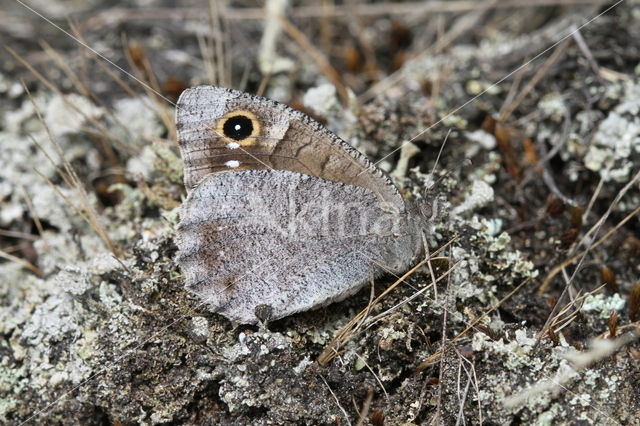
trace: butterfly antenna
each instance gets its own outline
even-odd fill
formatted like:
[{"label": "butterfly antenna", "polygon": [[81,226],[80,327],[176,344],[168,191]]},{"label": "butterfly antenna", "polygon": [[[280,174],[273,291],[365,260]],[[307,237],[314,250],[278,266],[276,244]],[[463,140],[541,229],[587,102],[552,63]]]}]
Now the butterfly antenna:
[{"label": "butterfly antenna", "polygon": [[442,143],[434,165],[430,174],[433,176],[435,172],[435,170],[438,164],[443,151],[449,136],[451,132],[451,128],[450,127]]},{"label": "butterfly antenna", "polygon": [[451,172],[456,172],[472,164],[471,160],[467,158],[465,158],[460,165],[453,169],[448,170],[442,175],[431,185],[427,188],[426,187],[425,193],[428,193],[430,191],[439,184],[447,177],[453,173]]},{"label": "butterfly antenna", "polygon": [[[436,180],[429,187],[425,189],[424,193],[425,197],[431,190],[442,182],[442,180],[449,176],[453,171],[458,171],[462,168],[471,164],[471,162],[469,159],[465,159],[459,166],[454,169],[448,170],[441,176]],[[451,127],[445,137],[442,143],[434,165],[430,174],[433,177],[443,151],[451,132]]]}]

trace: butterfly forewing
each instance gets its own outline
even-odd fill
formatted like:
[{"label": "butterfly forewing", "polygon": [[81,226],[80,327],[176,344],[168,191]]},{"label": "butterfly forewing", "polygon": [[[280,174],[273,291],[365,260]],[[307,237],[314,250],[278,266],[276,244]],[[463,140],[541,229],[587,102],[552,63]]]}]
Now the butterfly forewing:
[{"label": "butterfly forewing", "polygon": [[226,170],[261,169],[287,170],[367,188],[384,201],[393,204],[400,210],[404,210],[404,202],[388,176],[355,149],[309,117],[282,104],[260,97],[233,90],[210,86],[200,86],[183,91],[177,106],[177,122],[178,138],[185,166],[185,183],[188,189],[192,188],[207,174]]}]

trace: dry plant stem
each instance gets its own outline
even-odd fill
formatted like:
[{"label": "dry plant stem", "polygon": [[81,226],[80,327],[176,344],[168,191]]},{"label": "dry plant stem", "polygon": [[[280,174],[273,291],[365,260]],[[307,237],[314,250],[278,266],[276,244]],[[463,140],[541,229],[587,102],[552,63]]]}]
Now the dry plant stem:
[{"label": "dry plant stem", "polygon": [[266,91],[267,87],[272,75],[271,74],[267,74],[262,77],[258,89],[255,94],[258,96],[263,96],[264,92]]},{"label": "dry plant stem", "polygon": [[225,47],[225,40],[224,35],[225,33],[222,29],[222,17],[219,8],[220,8],[219,1],[215,0],[209,0],[208,5],[209,29],[209,45],[212,50],[209,58],[214,59],[214,68],[216,72],[216,80],[218,84],[224,87],[231,87],[230,76],[231,78],[230,62],[225,55],[228,50]]},{"label": "dry plant stem", "polygon": [[[611,213],[620,200],[626,193],[630,189],[640,180],[640,171],[638,171],[630,181],[621,189],[612,202],[610,206],[605,213],[591,229],[585,234],[577,245],[578,246],[584,246],[587,239],[589,239],[591,234],[597,234],[597,233],[602,225],[608,218]],[[626,217],[624,221],[628,220]]]},{"label": "dry plant stem", "polygon": [[[444,365],[443,367],[445,350],[447,346],[447,336],[448,314],[450,307],[450,300],[451,292],[450,294],[451,274],[447,274],[447,284],[445,289],[443,298],[444,300],[442,329],[441,333],[442,335],[441,344],[439,350],[443,355],[440,359],[438,394],[436,412],[436,419],[443,421],[442,410],[443,379]],[[449,251],[449,263],[451,263],[451,251]]]},{"label": "dry plant stem", "polygon": [[31,271],[35,273],[37,276],[42,277],[43,275],[42,271],[36,266],[29,262],[25,259],[12,255],[0,249],[0,258],[3,258],[12,262],[14,262]]},{"label": "dry plant stem", "polygon": [[527,84],[526,83],[521,92],[517,95],[512,103],[508,105],[500,115],[499,120],[503,122],[507,120],[530,92],[532,91],[539,82],[548,72],[552,65],[558,61],[565,52],[568,46],[567,40],[566,40],[556,47],[553,53],[542,65]]},{"label": "dry plant stem", "polygon": [[31,234],[22,232],[3,229],[0,229],[0,236],[3,236],[11,238],[23,239],[31,241],[35,241],[42,237],[40,237],[36,235]]},{"label": "dry plant stem", "polygon": [[337,405],[344,415],[346,421],[349,426],[353,423],[349,420],[349,416],[347,412],[344,408],[340,403],[339,400],[336,395],[327,382],[323,376],[319,374],[319,376],[326,386],[336,402]]},{"label": "dry plant stem", "polygon": [[[140,98],[144,104],[148,108],[152,110],[160,117],[160,113],[155,105],[149,102],[147,99],[139,97],[139,93],[138,93],[120,78],[117,74],[112,71],[110,67],[106,66],[104,62],[99,60],[101,58],[93,56],[96,63],[103,71],[109,75],[116,84],[120,87],[130,96],[136,98]],[[176,105],[169,101],[168,101],[172,105]],[[129,132],[128,128],[126,131]]]},{"label": "dry plant stem", "polygon": [[39,45],[64,73],[78,92],[84,96],[91,99],[94,103],[98,103],[99,100],[93,93],[78,77],[71,69],[68,63],[61,56],[58,52],[54,49],[44,40],[40,40]]},{"label": "dry plant stem", "polygon": [[[428,49],[413,58],[409,58],[409,60],[417,60],[438,54],[459,37],[477,24],[484,14],[487,9],[491,8],[490,4],[486,4],[481,12],[471,12],[458,19],[448,32],[438,39],[436,43]],[[368,102],[395,85],[404,78],[404,68],[400,69],[389,75],[375,84],[357,98],[359,104],[363,104]]]},{"label": "dry plant stem", "polygon": [[[582,216],[582,223],[586,223],[588,218],[599,195],[604,185],[604,179],[602,176],[599,180],[593,195],[590,200]],[[572,248],[572,252],[575,251],[575,247],[577,247],[577,244]],[[608,173],[610,166],[606,168]]]},{"label": "dry plant stem", "polygon": [[[374,163],[376,165],[380,164],[384,160],[397,152],[405,144],[411,142],[424,134],[466,106],[470,104],[483,95],[492,88],[497,86],[532,61],[541,56],[562,42],[572,34],[570,33],[561,38],[557,41],[534,56],[534,58],[524,63],[503,77],[486,88],[481,92],[446,114],[437,121],[411,138],[405,141],[399,146]],[[625,0],[618,0],[618,1],[586,22],[581,25],[578,29],[583,28],[610,11]],[[392,84],[395,84],[395,80]]]},{"label": "dry plant stem", "polygon": [[[14,0],[19,4],[32,13],[48,23],[59,31],[63,33],[76,42],[102,59],[107,62],[120,71],[144,86],[148,86],[142,81],[138,79],[133,75],[120,67],[112,61],[92,48],[77,37],[65,30],[61,27],[45,16],[29,6],[20,0]],[[160,93],[156,93],[161,97],[171,104],[171,101],[164,97]],[[5,49],[10,50],[10,48],[5,45]]]},{"label": "dry plant stem", "polygon": [[[439,14],[458,12],[466,12],[488,7],[483,2],[475,0],[441,0],[439,1],[411,1],[399,3],[391,2],[364,4],[358,4],[352,8],[352,14],[363,17],[374,17],[384,15],[394,16],[398,15]],[[96,30],[105,26],[114,27],[122,23],[136,20],[145,21],[176,19],[194,19],[201,18],[206,12],[205,8],[150,8],[141,9],[115,8],[86,17],[82,26],[83,30],[89,29]],[[493,9],[515,9],[550,6],[595,5],[607,3],[603,0],[537,0],[533,2],[529,0],[503,0],[493,5]],[[348,14],[346,5],[336,5],[329,7],[321,5],[302,6],[291,8],[289,14],[294,19],[305,19],[340,18]],[[221,12],[225,19],[232,21],[255,20],[264,20],[264,8],[250,7],[235,8],[229,7],[222,7]]]},{"label": "dry plant stem", "polygon": [[339,73],[333,68],[328,60],[323,53],[314,46],[304,33],[299,30],[295,25],[284,16],[280,16],[282,27],[291,39],[295,41],[308,56],[315,62],[319,69],[331,83],[335,85],[339,96],[342,101],[343,105],[348,105],[349,99],[348,91]]},{"label": "dry plant stem", "polygon": [[[581,371],[596,362],[604,359],[615,353],[622,347],[632,342],[640,337],[640,332],[637,328],[630,332],[621,336],[616,339],[599,339],[594,341],[592,348],[588,351],[575,354],[570,361],[571,362],[573,371]],[[574,378],[573,372],[559,371],[554,378],[541,380],[528,389],[526,389],[515,395],[508,398],[504,401],[505,406],[509,408],[513,408],[521,405],[531,398],[544,392],[562,389],[569,390],[563,386]]]},{"label": "dry plant stem", "polygon": [[333,29],[334,27],[332,19],[330,15],[332,9],[336,6],[333,0],[321,0],[321,8],[325,11],[324,15],[319,17],[320,45],[323,52],[331,53],[334,46],[332,42],[334,33]]},{"label": "dry plant stem", "polygon": [[[479,384],[475,367],[473,360],[469,360],[464,357],[456,348],[456,352],[462,361],[467,362],[469,365],[471,375],[470,376],[471,383],[473,384],[476,396],[480,396],[480,391]],[[483,418],[481,401],[479,397],[477,397],[478,410],[478,414],[479,424],[482,425],[483,423]],[[465,367],[465,371],[469,374],[469,372]]]},{"label": "dry plant stem", "polygon": [[[319,365],[324,366],[328,365],[338,352],[341,347],[354,336],[359,328],[367,317],[371,309],[375,306],[401,283],[408,277],[425,264],[432,259],[426,258],[412,268],[399,278],[357,315],[353,318],[341,329],[318,357],[317,361]],[[452,239],[434,253],[434,255],[438,253],[447,247],[456,240]],[[439,278],[444,278],[444,275]]]},{"label": "dry plant stem", "polygon": [[363,403],[362,408],[359,413],[358,421],[355,426],[362,426],[364,425],[368,415],[373,397],[374,393],[373,389],[368,389],[367,394],[365,401]]},{"label": "dry plant stem", "polygon": [[[366,4],[357,4],[351,7],[351,13],[358,16],[365,17],[384,15],[411,15],[433,13],[441,13],[464,12],[488,8],[485,2],[474,0],[432,0],[428,1],[412,1],[399,3],[389,2]],[[503,0],[488,7],[493,9],[526,8],[548,6],[558,6],[600,4],[604,0],[537,0],[533,3],[529,0]],[[349,13],[349,5],[336,5],[331,8],[324,8],[320,6],[299,6],[291,9],[290,15],[295,18],[343,17]],[[261,8],[226,8],[223,13],[231,20],[260,20],[263,15]]]},{"label": "dry plant stem", "polygon": [[[375,325],[378,322],[392,313],[402,306],[410,302],[427,291],[433,286],[435,294],[435,289],[437,286],[438,279],[435,279],[432,283],[417,291],[413,294],[387,310],[373,317],[368,317],[368,312],[363,318],[362,324],[364,324],[366,318],[366,327],[364,330],[368,329]],[[451,267],[444,275],[449,274],[460,263],[458,262]],[[433,260],[440,258],[433,257],[429,257],[430,261],[426,263],[429,265]],[[434,293],[434,300],[438,300],[437,299]],[[399,279],[400,277],[393,275]]]},{"label": "dry plant stem", "polygon": [[[432,263],[428,262],[427,264],[433,287],[434,293],[434,300],[438,300],[437,283],[436,285],[437,280],[436,279],[435,274]],[[427,258],[432,258],[430,252],[428,245],[428,243],[425,235],[423,233],[423,244],[425,248],[425,254]]]},{"label": "dry plant stem", "polygon": [[44,237],[44,229],[42,224],[36,212],[31,198],[25,188],[21,184],[20,189],[23,194],[26,203],[31,216],[35,224],[41,239],[43,241],[45,249],[49,248],[45,238]]},{"label": "dry plant stem", "polygon": [[88,122],[95,126],[103,135],[117,144],[126,152],[131,152],[127,148],[127,144],[119,138],[114,135],[111,131],[96,119],[88,115],[71,102],[69,102],[62,92],[52,83],[45,77],[31,66],[28,62],[8,46],[4,48],[39,80],[61,98],[65,104],[84,118]]},{"label": "dry plant stem", "polygon": [[[164,96],[160,95],[161,88],[153,70],[150,62],[146,54],[142,54],[142,72],[138,76],[138,80],[143,81],[142,87],[147,95],[157,107],[155,111],[169,133],[169,139],[175,141],[177,138],[173,112],[169,110],[168,104],[165,100]],[[122,39],[122,43],[125,47],[124,52],[131,69],[135,70],[139,69],[135,65],[133,59],[129,53],[130,51],[128,41],[123,33]],[[146,77],[147,81],[144,80]]]},{"label": "dry plant stem", "polygon": [[[518,93],[521,84],[526,72],[526,68],[522,68],[517,71],[506,95],[502,105],[498,113],[498,117],[502,117],[505,113],[505,109],[514,102],[514,100]],[[525,58],[525,61],[529,61],[531,58]],[[501,118],[498,119],[501,120]]]},{"label": "dry plant stem", "polygon": [[592,54],[586,42],[579,31],[574,24],[573,29],[573,37],[577,44],[579,48],[587,59],[591,68],[594,73],[598,78],[602,78],[600,68]]},{"label": "dry plant stem", "polygon": [[[112,243],[106,231],[98,219],[98,215],[92,206],[82,182],[69,162],[65,158],[61,148],[57,141],[51,133],[38,108],[27,87],[23,86],[33,106],[39,120],[42,124],[58,156],[64,167],[64,171],[59,169],[55,162],[47,155],[47,157],[69,187],[75,190],[80,201],[83,211],[82,211],[66,198],[50,180],[45,178],[48,183],[52,186],[54,190],[63,197],[69,206],[79,214],[99,236],[108,249],[117,257],[121,254],[119,252]],[[38,143],[30,136],[31,138],[41,150],[46,153]],[[43,178],[45,177],[38,173]]]},{"label": "dry plant stem", "polygon": [[[86,49],[84,50],[90,53],[90,58],[106,73],[110,76],[112,80],[126,92],[129,96],[138,98],[139,94],[133,90],[130,86],[125,83],[119,75],[113,72],[112,67],[107,66],[102,58],[91,49]],[[88,42],[84,38],[76,22],[70,22],[70,27],[73,34],[80,44],[88,46]],[[111,108],[104,108],[110,116],[126,133],[131,134],[130,130],[112,113]],[[160,115],[155,106],[143,98],[144,104],[158,115]],[[101,105],[105,104],[92,93],[92,99]],[[131,74],[127,73],[125,74],[133,78],[135,81],[144,85],[144,83],[137,80]]]},{"label": "dry plant stem", "polygon": [[[601,286],[592,291],[585,294],[571,301],[560,310],[552,320],[550,324],[550,328],[556,334],[567,326],[574,321],[577,316],[584,301],[587,297],[593,295],[597,293],[606,286],[602,285]],[[568,311],[575,306],[576,307],[570,314],[563,318],[563,317]]]},{"label": "dry plant stem", "polygon": [[[561,302],[568,291],[571,284],[580,270],[583,262],[590,250],[596,247],[604,241],[625,223],[640,212],[640,206],[628,215],[611,230],[596,242],[591,244],[582,252],[557,266],[550,272],[538,291],[539,295],[544,293],[549,286],[555,276],[570,264],[579,259],[578,263],[559,297],[542,329],[538,335],[536,345],[540,338],[547,332],[550,322],[555,315]],[[593,226],[587,234],[592,233],[596,235],[617,204],[627,191],[634,186],[637,181],[640,180],[640,170],[619,192],[611,203],[609,207],[598,222]]]},{"label": "dry plant stem", "polygon": [[[293,66],[293,63],[279,56],[277,52],[278,41],[280,40],[282,32],[282,23],[278,16],[284,15],[288,6],[288,0],[267,0],[265,3],[265,16],[263,22],[263,29],[257,55],[257,62],[258,68],[263,77],[260,87],[259,93],[263,93],[265,88],[263,86],[266,82],[265,77],[287,70],[288,66]],[[276,65],[283,60],[285,64]]]},{"label": "dry plant stem", "polygon": [[[464,414],[464,405],[467,399],[470,385],[473,385],[476,395],[479,395],[479,390],[477,382],[477,378],[475,368],[472,362],[466,359],[458,350],[454,348],[456,354],[459,360],[457,383],[457,392],[459,403],[459,409],[456,421],[456,425],[459,425],[461,421],[466,425]],[[461,392],[460,383],[463,369],[467,376],[467,381],[463,392]],[[482,418],[481,403],[479,398],[476,398],[478,403],[479,413],[479,424],[482,424]],[[465,368],[465,363],[469,363],[469,369]],[[462,398],[459,397],[462,393]]]},{"label": "dry plant stem", "polygon": [[[482,321],[485,317],[498,308],[507,300],[510,298],[522,288],[530,281],[529,277],[520,284],[488,310],[477,318],[461,332],[457,334],[454,338],[450,340],[450,343],[454,343],[465,335],[469,331]],[[422,371],[434,363],[440,360],[442,353],[441,349],[439,349],[416,367],[415,372],[418,373]]]},{"label": "dry plant stem", "polygon": [[215,60],[210,44],[207,40],[203,34],[197,32],[196,37],[198,45],[204,66],[206,70],[206,73],[209,77],[209,84],[216,86],[218,85],[216,73]]},{"label": "dry plant stem", "polygon": [[[544,294],[557,274],[561,272],[565,267],[584,257],[591,249],[595,248],[607,240],[610,236],[627,222],[640,212],[640,206],[626,216],[613,228],[597,241],[588,246],[586,249],[564,261],[552,269],[543,282],[537,292],[538,296]],[[617,196],[607,211],[602,217],[587,234],[591,233],[591,231],[601,226],[610,214],[613,208],[617,203],[621,197]],[[618,195],[620,195],[628,190],[640,177],[640,173],[638,173],[631,182],[625,186]],[[581,243],[587,236],[586,234]]]},{"label": "dry plant stem", "polygon": [[[96,104],[102,106],[112,120],[126,133],[130,134],[128,128],[113,114],[112,110],[105,105],[99,97],[95,96],[93,92],[83,83],[71,69],[68,64],[51,46],[42,40],[40,44],[43,49],[65,74],[69,78],[76,90]],[[111,144],[106,141],[101,133],[98,134],[103,137],[99,138],[100,144],[111,165],[115,165],[119,166],[120,162]]]},{"label": "dry plant stem", "polygon": [[378,376],[371,367],[361,355],[354,351],[353,353],[364,364],[374,377],[378,384],[382,390],[385,396],[385,399],[389,400],[389,396],[382,382]]}]

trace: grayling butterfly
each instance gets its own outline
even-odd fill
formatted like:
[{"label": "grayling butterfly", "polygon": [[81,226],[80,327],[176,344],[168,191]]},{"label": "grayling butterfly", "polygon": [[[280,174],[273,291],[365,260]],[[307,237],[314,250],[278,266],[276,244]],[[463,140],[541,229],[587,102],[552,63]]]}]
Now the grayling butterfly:
[{"label": "grayling butterfly", "polygon": [[185,167],[184,178],[188,196],[182,206],[177,238],[179,252],[178,261],[186,277],[186,285],[216,312],[241,323],[255,323],[263,319],[273,320],[301,311],[323,306],[353,294],[374,277],[387,272],[400,273],[415,260],[422,248],[422,235],[427,223],[410,200],[405,200],[386,174],[355,149],[309,117],[282,104],[243,92],[211,86],[201,86],[184,90],[177,104],[177,121],[178,139]]}]

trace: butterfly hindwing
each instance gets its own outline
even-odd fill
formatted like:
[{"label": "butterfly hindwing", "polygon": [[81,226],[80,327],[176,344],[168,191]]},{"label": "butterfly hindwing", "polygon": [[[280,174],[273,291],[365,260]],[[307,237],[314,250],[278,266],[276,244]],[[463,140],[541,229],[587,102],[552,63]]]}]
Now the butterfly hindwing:
[{"label": "butterfly hindwing", "polygon": [[217,312],[243,323],[257,323],[256,308],[268,305],[274,319],[339,300],[355,292],[373,277],[385,272],[400,272],[411,262],[419,244],[412,223],[403,216],[380,210],[377,198],[370,190],[293,172],[273,170],[248,170],[210,174],[193,189],[182,208],[178,242],[180,253],[179,262],[186,276],[187,285]]}]

